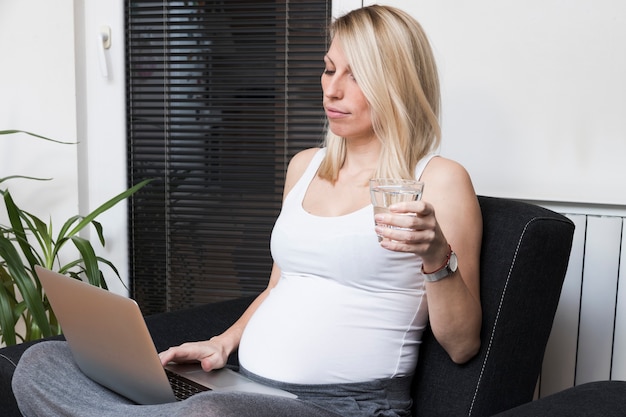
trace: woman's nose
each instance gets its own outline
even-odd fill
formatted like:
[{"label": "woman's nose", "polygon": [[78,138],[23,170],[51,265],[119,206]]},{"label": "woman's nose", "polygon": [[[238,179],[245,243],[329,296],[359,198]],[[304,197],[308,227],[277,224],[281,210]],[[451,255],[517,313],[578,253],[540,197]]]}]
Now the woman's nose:
[{"label": "woman's nose", "polygon": [[323,90],[324,95],[330,98],[341,98],[343,94],[343,85],[341,80],[334,76],[332,76],[327,78],[325,83],[322,84]]}]

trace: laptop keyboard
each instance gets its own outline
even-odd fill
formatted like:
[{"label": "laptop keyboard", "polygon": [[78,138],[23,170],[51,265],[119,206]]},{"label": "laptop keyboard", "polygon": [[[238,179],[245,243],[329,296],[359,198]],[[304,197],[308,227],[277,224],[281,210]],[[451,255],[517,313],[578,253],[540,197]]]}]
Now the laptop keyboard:
[{"label": "laptop keyboard", "polygon": [[190,397],[198,393],[205,391],[210,391],[210,388],[196,383],[177,374],[167,369],[165,369],[168,379],[173,390],[175,396],[178,401],[181,401]]}]

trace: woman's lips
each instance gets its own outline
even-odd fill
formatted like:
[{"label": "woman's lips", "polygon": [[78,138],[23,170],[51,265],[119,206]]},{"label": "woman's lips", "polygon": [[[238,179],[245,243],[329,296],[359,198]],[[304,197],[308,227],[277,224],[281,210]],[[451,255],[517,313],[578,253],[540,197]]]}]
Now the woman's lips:
[{"label": "woman's lips", "polygon": [[328,118],[331,119],[343,118],[349,115],[349,113],[332,107],[326,107],[326,113]]}]

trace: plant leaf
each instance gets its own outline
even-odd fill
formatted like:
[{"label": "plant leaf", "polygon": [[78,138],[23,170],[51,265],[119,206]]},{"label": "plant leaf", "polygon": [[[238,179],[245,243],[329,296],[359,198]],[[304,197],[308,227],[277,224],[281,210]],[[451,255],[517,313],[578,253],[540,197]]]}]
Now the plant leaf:
[{"label": "plant leaf", "polygon": [[[37,264],[37,260],[30,247],[21,219],[21,211],[14,202],[9,192],[8,191],[4,193],[4,198],[5,204],[14,235],[16,236],[18,244],[23,254],[32,268]],[[9,261],[9,267],[11,264]]]},{"label": "plant leaf", "polygon": [[25,230],[30,231],[31,235],[37,242],[42,252],[41,257],[40,254],[28,240],[24,244],[29,246],[33,255],[37,259],[35,263],[30,263],[32,269],[35,265],[46,265],[47,268],[52,264],[46,261],[51,258],[52,248],[54,244],[52,240],[47,226],[44,222],[34,215],[21,209],[20,212],[20,216],[25,226]]},{"label": "plant leaf", "polygon": [[31,132],[20,130],[0,130],[0,135],[5,135],[21,133],[25,134],[41,139],[61,144],[78,144],[75,142],[68,142],[60,141],[39,135]]},{"label": "plant leaf", "polygon": [[77,215],[70,217],[63,225],[60,230],[57,239],[57,241],[62,239],[66,237],[67,233],[71,226],[82,219],[82,216],[78,215]]},{"label": "plant leaf", "polygon": [[[13,307],[15,304],[15,299],[14,297],[7,288],[6,285],[12,286],[13,282],[4,267],[0,266],[0,332],[2,335],[3,342],[8,346],[16,344],[15,319],[15,314]],[[4,239],[1,235],[0,239]]]},{"label": "plant leaf", "polygon": [[96,230],[100,243],[104,248],[105,244],[105,240],[101,223],[98,222],[94,220],[93,222],[92,220],[92,224]]},{"label": "plant leaf", "polygon": [[58,272],[61,274],[68,275],[66,274],[71,274],[71,269],[75,267],[80,267],[81,263],[81,259],[77,259],[77,260],[72,261],[63,266],[59,268]]},{"label": "plant leaf", "polygon": [[50,178],[41,178],[33,177],[18,175],[11,175],[11,176],[0,178],[0,183],[13,179],[25,179],[39,181],[49,181],[52,179]]},{"label": "plant leaf", "polygon": [[52,334],[44,306],[43,300],[43,296],[37,286],[35,286],[34,279],[28,274],[26,269],[19,254],[11,242],[6,239],[0,239],[0,257],[6,261],[8,272],[12,277],[32,316],[33,320],[41,331],[44,336],[51,336]]},{"label": "plant leaf", "polygon": [[74,235],[71,239],[74,244],[80,253],[84,264],[84,271],[90,284],[100,287],[102,280],[102,275],[98,265],[97,257],[91,243],[86,239]]},{"label": "plant leaf", "polygon": [[154,179],[148,179],[141,182],[119,194],[104,203],[82,219],[69,233],[68,231],[68,237],[73,236],[94,220],[97,216],[106,211],[121,201],[129,197],[142,188]]}]

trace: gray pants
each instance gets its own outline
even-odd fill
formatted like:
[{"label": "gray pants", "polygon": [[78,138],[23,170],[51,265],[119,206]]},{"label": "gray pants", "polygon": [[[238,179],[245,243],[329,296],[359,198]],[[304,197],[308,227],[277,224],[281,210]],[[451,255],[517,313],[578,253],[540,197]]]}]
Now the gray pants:
[{"label": "gray pants", "polygon": [[13,390],[22,414],[27,417],[36,416],[66,416],[97,417],[120,416],[175,417],[180,416],[227,417],[231,416],[244,417],[362,417],[369,416],[392,417],[409,416],[411,402],[409,392],[410,378],[400,378],[353,384],[321,385],[298,385],[277,383],[273,381],[264,381],[297,394],[299,398],[293,399],[249,393],[229,393],[205,392],[180,402],[156,405],[138,405],[98,384],[83,374],[77,367],[65,342],[43,342],[30,347],[20,359],[13,378]]}]

